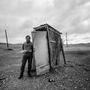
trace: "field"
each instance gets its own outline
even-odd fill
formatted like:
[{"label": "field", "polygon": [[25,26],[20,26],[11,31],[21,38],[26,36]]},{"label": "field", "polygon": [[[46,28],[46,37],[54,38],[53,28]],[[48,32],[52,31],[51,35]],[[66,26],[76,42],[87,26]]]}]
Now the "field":
[{"label": "field", "polygon": [[83,44],[75,45],[71,45],[68,47],[64,47],[65,53],[65,55],[67,63],[68,64],[64,65],[63,60],[62,54],[61,53],[60,62],[60,66],[54,69],[53,72],[46,73],[45,75],[29,77],[27,75],[27,67],[24,74],[24,78],[20,80],[18,78],[19,76],[21,63],[22,55],[20,52],[21,48],[21,45],[10,45],[10,48],[14,49],[12,50],[7,50],[5,44],[0,44],[0,90],[90,90],[90,44]]}]

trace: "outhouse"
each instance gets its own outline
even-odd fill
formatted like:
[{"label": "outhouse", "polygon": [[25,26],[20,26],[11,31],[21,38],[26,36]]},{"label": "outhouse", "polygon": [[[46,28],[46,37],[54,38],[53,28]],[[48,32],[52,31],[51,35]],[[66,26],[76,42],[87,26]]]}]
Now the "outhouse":
[{"label": "outhouse", "polygon": [[58,63],[60,60],[60,52],[62,49],[62,43],[61,36],[61,32],[58,31],[51,26],[47,24],[42,24],[44,25],[41,25],[37,27],[36,26],[32,32],[32,37],[33,47],[34,51],[33,56],[32,68],[34,71],[34,69],[36,70],[36,74],[38,75],[43,74],[47,72],[52,68],[53,68],[58,65],[59,65]]}]

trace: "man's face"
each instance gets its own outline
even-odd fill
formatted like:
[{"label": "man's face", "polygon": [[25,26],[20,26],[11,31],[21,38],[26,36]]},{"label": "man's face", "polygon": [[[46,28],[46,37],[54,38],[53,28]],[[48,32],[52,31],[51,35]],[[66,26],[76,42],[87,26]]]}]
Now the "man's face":
[{"label": "man's face", "polygon": [[26,37],[26,42],[30,42],[30,37]]}]

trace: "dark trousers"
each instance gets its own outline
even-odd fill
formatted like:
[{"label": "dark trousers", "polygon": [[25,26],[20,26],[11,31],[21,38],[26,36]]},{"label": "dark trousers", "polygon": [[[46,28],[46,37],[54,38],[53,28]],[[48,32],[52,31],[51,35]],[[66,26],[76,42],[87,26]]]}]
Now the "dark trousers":
[{"label": "dark trousers", "polygon": [[27,60],[28,62],[28,75],[30,75],[32,63],[32,53],[28,53],[30,54],[24,54],[22,60],[21,71],[20,76],[23,76],[24,71]]}]

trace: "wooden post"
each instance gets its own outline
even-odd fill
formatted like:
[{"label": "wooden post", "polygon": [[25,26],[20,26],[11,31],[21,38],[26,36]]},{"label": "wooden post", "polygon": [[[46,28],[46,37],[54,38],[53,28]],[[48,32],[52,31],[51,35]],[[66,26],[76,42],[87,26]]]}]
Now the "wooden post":
[{"label": "wooden post", "polygon": [[67,35],[67,31],[66,33],[66,45],[68,48],[68,42]]},{"label": "wooden post", "polygon": [[9,49],[8,38],[6,28],[5,31],[5,35],[6,37],[7,49]]},{"label": "wooden post", "polygon": [[63,49],[63,45],[62,40],[61,38],[61,49],[64,61],[64,64],[66,64],[65,54]]},{"label": "wooden post", "polygon": [[50,70],[52,73],[52,69],[51,60],[51,53],[50,48],[50,44],[49,31],[48,26],[46,27],[47,29],[47,35],[48,47],[49,58]]}]

